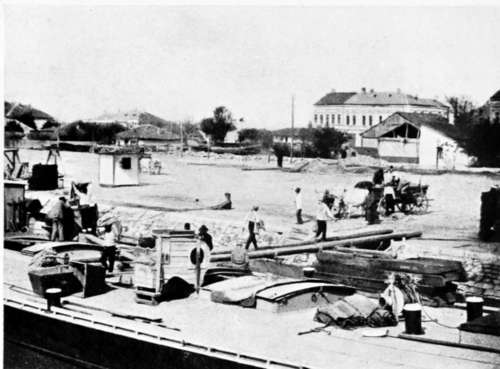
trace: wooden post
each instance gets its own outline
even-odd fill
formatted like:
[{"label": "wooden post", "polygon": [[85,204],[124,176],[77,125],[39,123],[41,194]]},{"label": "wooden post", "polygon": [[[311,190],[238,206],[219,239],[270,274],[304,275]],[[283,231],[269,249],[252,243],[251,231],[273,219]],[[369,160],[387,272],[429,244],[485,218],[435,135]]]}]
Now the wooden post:
[{"label": "wooden post", "polygon": [[201,272],[200,247],[200,241],[197,241],[196,252],[196,293],[199,294],[201,281]]},{"label": "wooden post", "polygon": [[292,95],[291,115],[291,139],[290,148],[291,146],[290,153],[290,163],[294,162],[293,161],[293,156],[294,138],[294,95]]}]

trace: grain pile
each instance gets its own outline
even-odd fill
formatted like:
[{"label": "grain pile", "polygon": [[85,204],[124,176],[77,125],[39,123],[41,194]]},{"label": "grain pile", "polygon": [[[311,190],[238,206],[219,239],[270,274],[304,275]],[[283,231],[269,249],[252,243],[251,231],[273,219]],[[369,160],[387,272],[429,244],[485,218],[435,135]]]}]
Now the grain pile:
[{"label": "grain pile", "polygon": [[481,260],[478,258],[469,258],[462,262],[468,281],[463,283],[457,283],[460,292],[466,296],[474,295],[495,298],[500,298],[500,256],[492,257],[485,260]]}]

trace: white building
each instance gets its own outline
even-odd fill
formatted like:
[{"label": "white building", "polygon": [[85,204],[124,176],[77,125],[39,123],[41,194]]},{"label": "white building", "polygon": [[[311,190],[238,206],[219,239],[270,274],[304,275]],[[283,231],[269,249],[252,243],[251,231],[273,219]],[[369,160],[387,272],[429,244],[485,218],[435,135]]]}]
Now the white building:
[{"label": "white building", "polygon": [[458,130],[454,125],[449,124],[447,118],[434,114],[397,112],[361,134],[361,147],[372,150],[379,158],[392,162],[399,162],[416,164],[420,167],[427,168],[452,169],[469,165],[471,159],[461,150],[457,142],[460,137]]},{"label": "white building", "polygon": [[425,99],[403,93],[399,90],[395,92],[380,92],[372,90],[368,91],[364,88],[359,92],[337,92],[334,90],[322,97],[319,101],[314,104],[313,115],[313,121],[316,126],[327,127],[331,127],[350,134],[354,139],[354,146],[360,146],[360,134],[368,128],[377,124],[396,112],[431,113],[439,115],[447,119],[449,118],[449,108],[445,105],[434,99]]}]

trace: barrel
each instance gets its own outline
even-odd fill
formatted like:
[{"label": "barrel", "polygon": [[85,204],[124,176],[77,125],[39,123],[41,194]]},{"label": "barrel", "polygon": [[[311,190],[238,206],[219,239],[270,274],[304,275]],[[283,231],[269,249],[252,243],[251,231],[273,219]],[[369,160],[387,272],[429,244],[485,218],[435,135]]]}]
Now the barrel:
[{"label": "barrel", "polygon": [[57,307],[61,306],[61,303],[60,298],[61,300],[62,290],[59,288],[50,288],[45,291],[45,297],[47,301],[47,310],[50,311],[52,306],[57,306]]},{"label": "barrel", "polygon": [[484,301],[483,298],[476,296],[471,296],[466,298],[467,320],[469,322],[474,320],[477,318],[482,317],[483,313],[483,305]]},{"label": "barrel", "polygon": [[422,309],[420,304],[416,303],[412,303],[410,304],[406,304],[403,309],[403,313],[405,320],[405,334],[423,334],[421,322],[421,313]]}]

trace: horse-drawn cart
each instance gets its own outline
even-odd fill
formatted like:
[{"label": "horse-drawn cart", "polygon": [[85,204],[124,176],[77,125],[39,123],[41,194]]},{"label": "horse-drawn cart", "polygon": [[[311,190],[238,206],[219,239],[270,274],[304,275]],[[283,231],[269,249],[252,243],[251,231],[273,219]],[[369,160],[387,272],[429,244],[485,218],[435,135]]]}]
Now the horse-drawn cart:
[{"label": "horse-drawn cart", "polygon": [[407,183],[392,183],[385,186],[384,195],[380,201],[380,209],[385,211],[386,215],[393,212],[397,209],[402,212],[407,213],[421,214],[427,212],[429,205],[429,199],[427,195],[429,185],[416,184]]}]

